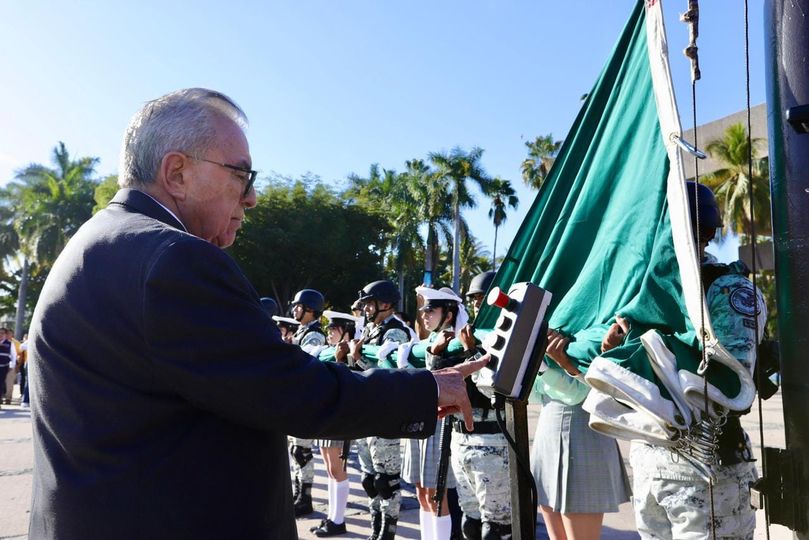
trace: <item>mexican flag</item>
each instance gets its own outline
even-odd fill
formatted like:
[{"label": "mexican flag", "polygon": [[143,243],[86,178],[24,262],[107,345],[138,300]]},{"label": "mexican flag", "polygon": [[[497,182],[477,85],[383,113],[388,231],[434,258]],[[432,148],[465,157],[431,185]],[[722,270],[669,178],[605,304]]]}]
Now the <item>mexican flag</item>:
[{"label": "mexican flag", "polygon": [[[745,410],[751,405],[755,390],[750,374],[717,341],[703,299],[697,250],[692,235],[683,167],[684,156],[675,140],[682,133],[669,70],[667,44],[660,1],[639,0],[611,55],[581,109],[548,176],[518,232],[493,283],[506,291],[512,283],[530,281],[554,294],[549,311],[549,326],[574,338],[568,352],[579,360],[581,369],[602,401],[601,415],[621,417],[606,420],[604,431],[622,437],[621,429],[655,432],[651,439],[672,437],[672,426],[683,429],[704,409],[706,388],[709,415],[721,415],[726,409]],[[623,345],[601,356],[598,347],[604,332],[618,313],[633,324]],[[498,310],[486,305],[477,316],[476,328],[493,328]],[[704,352],[711,361],[706,384],[698,368]],[[626,417],[626,405],[643,416],[642,421]],[[615,397],[620,403],[604,403]]]}]

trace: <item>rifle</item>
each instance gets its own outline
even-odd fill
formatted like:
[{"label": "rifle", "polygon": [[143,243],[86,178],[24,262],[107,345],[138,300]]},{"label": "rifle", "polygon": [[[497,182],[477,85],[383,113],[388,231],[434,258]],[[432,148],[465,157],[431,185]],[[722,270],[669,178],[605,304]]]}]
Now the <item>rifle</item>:
[{"label": "rifle", "polygon": [[351,440],[349,439],[343,441],[341,452],[339,457],[343,462],[343,471],[347,471],[347,463],[349,456],[351,444]]},{"label": "rifle", "polygon": [[446,492],[447,477],[449,465],[450,451],[452,431],[452,423],[453,421],[451,415],[443,418],[440,432],[439,449],[440,456],[436,476],[436,491],[433,497],[433,501],[437,503],[437,514],[440,518],[443,499]]}]

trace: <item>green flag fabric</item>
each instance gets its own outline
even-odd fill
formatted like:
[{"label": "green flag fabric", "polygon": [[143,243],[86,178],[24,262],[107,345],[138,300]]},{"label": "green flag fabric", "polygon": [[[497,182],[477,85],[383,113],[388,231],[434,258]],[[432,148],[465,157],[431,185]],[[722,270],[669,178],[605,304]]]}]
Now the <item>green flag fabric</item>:
[{"label": "green flag fabric", "polygon": [[[548,313],[550,328],[558,329],[573,340],[568,350],[585,373],[597,355],[611,362],[634,383],[646,381],[659,387],[645,401],[672,399],[642,347],[641,334],[653,330],[676,356],[678,369],[696,372],[701,355],[695,327],[705,333],[712,353],[729,367],[737,364],[716,340],[701,301],[699,265],[691,233],[681,156],[672,140],[681,130],[672,91],[660,4],[638,1],[625,28],[565,140],[551,170],[521,226],[492,284],[507,291],[513,283],[529,281],[554,294]],[[718,366],[708,373],[713,395],[730,408],[745,408],[752,401],[743,370]],[[633,328],[624,345],[601,356],[599,348],[602,336],[617,313],[632,321]],[[475,322],[477,328],[493,328],[498,315],[496,307],[484,305]]]}]

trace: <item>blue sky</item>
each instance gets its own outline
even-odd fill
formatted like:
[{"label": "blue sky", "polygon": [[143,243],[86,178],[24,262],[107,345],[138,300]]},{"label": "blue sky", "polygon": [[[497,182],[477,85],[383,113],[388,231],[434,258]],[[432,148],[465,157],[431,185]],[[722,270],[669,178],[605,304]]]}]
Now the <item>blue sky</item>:
[{"label": "blue sky", "polygon": [[[61,139],[75,156],[100,156],[99,175],[116,173],[119,143],[128,119],[143,102],[180,87],[203,86],[227,92],[246,110],[252,124],[248,133],[255,169],[295,176],[311,172],[338,186],[350,172],[364,174],[375,161],[385,168],[402,170],[404,161],[458,145],[483,147],[486,171],[512,181],[521,199],[520,209],[511,212],[498,240],[500,255],[513,237],[534,196],[521,182],[519,167],[527,152],[522,142],[544,133],[563,139],[580,106],[579,97],[590,89],[630,13],[635,0],[498,1],[454,0],[397,2],[378,0],[168,3],[163,1],[109,2],[87,1],[65,3],[5,2],[0,4],[0,65],[5,83],[0,86],[0,185],[12,178],[15,170],[31,162],[49,163],[51,150]],[[742,3],[711,2],[702,6],[699,43],[703,78],[698,84],[698,121],[703,123],[745,108]],[[691,127],[689,67],[680,51],[687,43],[687,28],[676,18],[687,2],[664,2],[675,85],[685,128]],[[759,2],[750,2],[752,104],[764,102],[762,8]],[[479,209],[465,214],[476,236],[491,250],[494,234],[481,196]]]}]

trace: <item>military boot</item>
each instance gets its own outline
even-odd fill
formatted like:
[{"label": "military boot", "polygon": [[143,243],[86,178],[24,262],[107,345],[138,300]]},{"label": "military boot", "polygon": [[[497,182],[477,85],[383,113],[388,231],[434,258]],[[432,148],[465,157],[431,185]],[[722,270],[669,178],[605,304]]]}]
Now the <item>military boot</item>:
[{"label": "military boot", "polygon": [[397,529],[397,525],[398,519],[394,518],[384,513],[381,525],[380,533],[377,540],[393,540]]},{"label": "military boot", "polygon": [[298,496],[294,501],[294,511],[295,517],[303,516],[313,512],[311,493],[312,485],[311,483],[302,483]]},{"label": "military boot", "polygon": [[512,540],[511,524],[503,524],[491,522],[483,522],[481,528],[481,536],[482,540]]},{"label": "military boot", "polygon": [[471,518],[464,514],[462,518],[461,529],[462,527],[463,538],[466,540],[481,540],[481,529],[482,523],[480,519]]},{"label": "military boot", "polygon": [[293,501],[297,500],[299,496],[300,490],[300,481],[299,479],[296,475],[292,480],[292,491],[293,489],[292,495]]},{"label": "military boot", "polygon": [[372,533],[367,540],[379,540],[382,523],[382,512],[371,512]]}]

